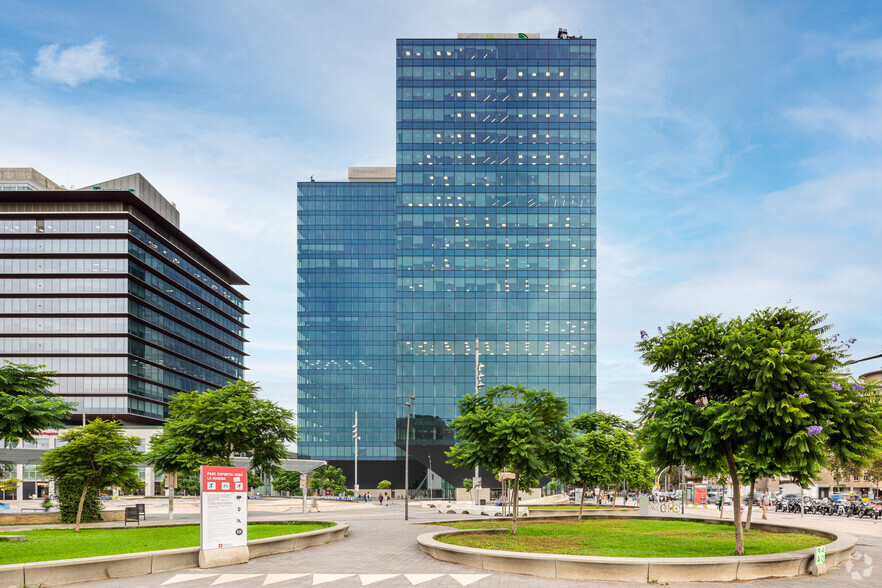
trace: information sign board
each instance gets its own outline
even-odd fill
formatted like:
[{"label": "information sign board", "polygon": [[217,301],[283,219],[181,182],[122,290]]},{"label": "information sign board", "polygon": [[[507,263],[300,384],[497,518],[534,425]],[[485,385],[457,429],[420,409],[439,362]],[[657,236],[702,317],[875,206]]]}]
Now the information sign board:
[{"label": "information sign board", "polygon": [[694,505],[707,505],[707,486],[696,485],[694,488]]},{"label": "information sign board", "polygon": [[306,474],[301,474],[300,477],[300,488],[308,488],[308,475]]},{"label": "information sign board", "polygon": [[825,564],[825,546],[820,546],[816,548],[815,561],[817,565]]},{"label": "information sign board", "polygon": [[476,476],[472,478],[473,483],[473,487],[476,488],[481,488],[482,486],[482,479],[480,476]]},{"label": "information sign board", "polygon": [[202,466],[200,470],[201,488],[201,548],[204,550],[247,546],[247,468],[212,466]]}]

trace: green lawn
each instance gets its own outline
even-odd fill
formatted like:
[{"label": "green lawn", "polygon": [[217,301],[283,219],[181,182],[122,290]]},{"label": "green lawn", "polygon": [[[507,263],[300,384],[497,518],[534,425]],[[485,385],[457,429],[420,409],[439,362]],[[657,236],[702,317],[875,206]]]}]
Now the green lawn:
[{"label": "green lawn", "polygon": [[[0,535],[27,535],[27,542],[0,542],[0,565],[18,563],[108,555],[199,546],[201,528],[197,525],[159,527],[132,527],[120,529],[103,529],[93,528],[83,529],[77,534],[71,529],[45,529],[15,532],[4,532]],[[278,524],[248,524],[248,539],[256,539],[305,532],[328,527],[331,523],[309,522],[293,522]]]},{"label": "green lawn", "polygon": [[[518,536],[508,534],[451,536],[438,538],[440,542],[478,548],[523,552],[626,557],[704,557],[733,555],[735,538],[732,526],[699,522],[622,519],[596,519],[580,523],[576,521],[558,522],[518,522]],[[777,533],[753,531],[745,534],[745,555],[751,555],[792,551],[827,544],[829,539],[801,533]],[[475,521],[454,523],[446,525],[461,529],[491,528],[510,529],[510,521]]]},{"label": "green lawn", "polygon": [[[530,506],[528,510],[544,510],[548,509],[565,510],[579,510],[579,504],[574,505],[561,505],[539,506]],[[591,505],[585,504],[584,508],[585,510],[594,509],[611,509],[616,508],[620,509],[625,508],[620,505],[619,506],[607,505]]]}]

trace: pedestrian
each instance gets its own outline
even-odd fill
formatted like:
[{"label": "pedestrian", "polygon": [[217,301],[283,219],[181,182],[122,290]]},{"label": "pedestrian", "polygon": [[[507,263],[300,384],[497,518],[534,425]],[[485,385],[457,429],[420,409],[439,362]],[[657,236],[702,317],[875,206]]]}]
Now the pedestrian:
[{"label": "pedestrian", "polygon": [[390,501],[390,497],[388,492],[386,492],[385,495],[385,505],[388,506],[389,506]]},{"label": "pedestrian", "polygon": [[320,512],[318,505],[317,499],[318,493],[316,492],[311,499],[310,504],[308,511],[308,512],[312,512],[314,508],[315,512]]},{"label": "pedestrian", "polygon": [[384,496],[382,492],[381,492],[378,499],[380,507],[381,506],[383,506],[384,500]]},{"label": "pedestrian", "polygon": [[769,508],[771,504],[771,502],[768,491],[765,491],[761,499],[760,504],[763,512],[762,519],[766,520],[768,519],[767,514]]},{"label": "pedestrian", "polygon": [[718,508],[720,512],[720,516],[721,520],[723,517],[724,494],[721,492],[718,497]]},{"label": "pedestrian", "polygon": [[51,508],[53,505],[49,497],[47,496],[43,502],[44,512],[48,512]]},{"label": "pedestrian", "polygon": [[371,502],[371,496],[369,492],[367,492],[365,496],[366,502],[369,503]]}]

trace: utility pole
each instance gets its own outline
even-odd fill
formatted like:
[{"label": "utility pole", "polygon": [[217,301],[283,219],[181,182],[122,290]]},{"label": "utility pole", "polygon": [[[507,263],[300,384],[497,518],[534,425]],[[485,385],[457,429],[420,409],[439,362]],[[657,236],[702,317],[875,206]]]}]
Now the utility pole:
[{"label": "utility pole", "polygon": [[[481,364],[479,359],[480,355],[479,348],[479,339],[476,335],[475,342],[475,394],[476,400],[480,392],[480,389],[485,386],[482,379],[485,375],[480,371],[485,366]],[[475,505],[479,505],[479,489],[475,484],[474,489],[475,496],[474,501]],[[479,476],[479,467],[475,465],[474,476],[476,480]],[[473,479],[473,485],[475,481]]]},{"label": "utility pole", "polygon": [[355,410],[354,424],[352,427],[353,431],[354,447],[355,458],[354,461],[354,490],[357,498],[359,489],[358,482],[358,442],[360,438],[358,435],[358,412]]}]

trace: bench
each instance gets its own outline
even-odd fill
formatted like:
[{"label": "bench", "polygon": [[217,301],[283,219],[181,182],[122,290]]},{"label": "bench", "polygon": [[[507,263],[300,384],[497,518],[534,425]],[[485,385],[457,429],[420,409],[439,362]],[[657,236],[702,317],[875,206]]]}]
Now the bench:
[{"label": "bench", "polygon": [[139,526],[141,518],[137,506],[130,507],[125,507],[124,512],[124,526],[127,526],[127,522],[136,522]]}]

